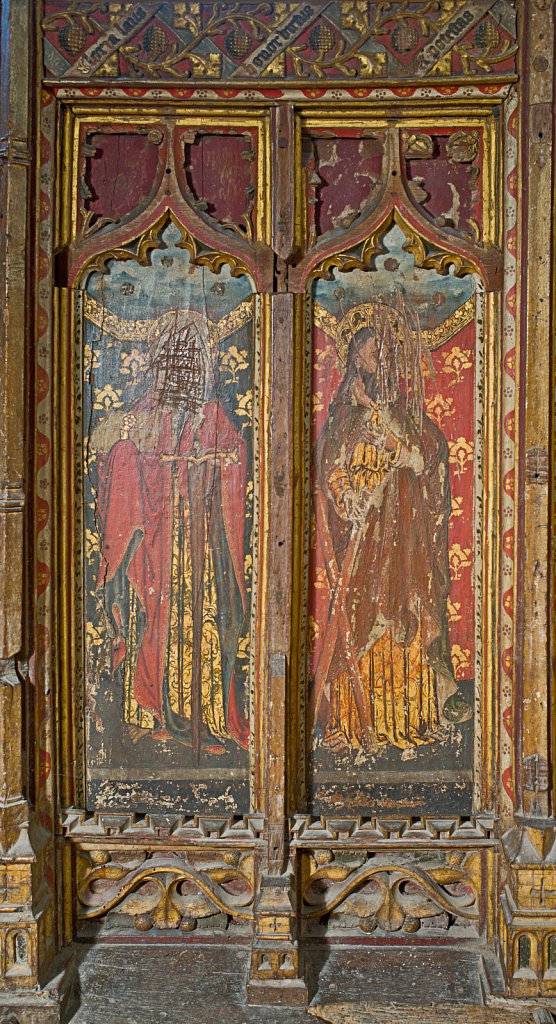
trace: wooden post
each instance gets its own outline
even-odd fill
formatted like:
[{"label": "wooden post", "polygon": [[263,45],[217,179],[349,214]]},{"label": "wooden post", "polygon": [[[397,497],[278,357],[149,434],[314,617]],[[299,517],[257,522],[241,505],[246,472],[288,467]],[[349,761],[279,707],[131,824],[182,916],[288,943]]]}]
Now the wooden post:
[{"label": "wooden post", "polygon": [[293,295],[276,293],[272,298],[271,444],[269,546],[269,622],[267,640],[266,731],[266,824],[267,856],[266,869],[262,875],[255,909],[256,925],[248,987],[248,1002],[263,1004],[307,1004],[307,988],[300,976],[301,969],[297,937],[295,875],[295,865],[289,863],[286,803],[288,762],[287,721],[289,696],[288,666],[291,638],[293,475],[292,387]]},{"label": "wooden post", "polygon": [[523,447],[523,580],[521,742],[518,787],[524,812],[529,816],[545,818],[550,814],[551,798],[548,774],[550,713],[549,708],[549,543],[550,521],[549,498],[550,396],[551,355],[553,220],[545,212],[553,209],[553,155],[552,151],[553,51],[554,13],[552,5],[533,4],[527,6],[524,36],[532,50],[524,79],[523,112],[523,143],[525,159],[522,268],[523,272],[522,337],[523,341],[524,403],[521,440]]},{"label": "wooden post", "polygon": [[[2,269],[0,343],[0,760],[0,867],[4,880],[0,897],[1,911],[0,935],[9,957],[3,957],[0,989],[31,987],[38,981],[37,932],[31,909],[31,869],[34,858],[28,838],[29,808],[24,795],[22,725],[22,680],[18,672],[18,658],[21,654],[23,631],[23,591],[25,491],[25,377],[26,355],[29,349],[28,281],[28,208],[30,165],[29,138],[29,62],[30,16],[29,3],[9,1],[2,3],[0,105],[0,262]],[[12,930],[16,924],[22,935],[20,946],[25,950],[25,969],[14,975],[15,951],[10,951]]]},{"label": "wooden post", "polygon": [[42,885],[42,839],[29,841],[30,810],[25,790],[27,783],[23,733],[25,688],[28,684],[24,605],[25,564],[30,555],[26,547],[26,523],[29,494],[27,470],[29,412],[26,399],[30,392],[27,372],[32,354],[30,209],[33,158],[30,151],[31,127],[31,88],[34,78],[34,0],[2,0],[0,37],[1,61],[0,94],[0,241],[1,288],[0,355],[0,777],[0,1015],[19,1020],[59,1024],[71,978],[64,970],[51,986],[47,979],[55,947],[52,937],[52,907]]},{"label": "wooden post", "polygon": [[32,881],[35,858],[29,839],[29,807],[24,794],[23,733],[23,682],[19,670],[23,644],[23,583],[25,551],[26,461],[26,435],[25,373],[29,350],[29,298],[28,293],[30,153],[29,148],[30,102],[30,3],[7,0],[2,4],[0,106],[0,260],[1,269],[0,382],[0,780],[0,940],[2,951],[0,974],[0,1006],[6,1006],[14,990],[28,990],[39,984],[39,926],[34,911]]},{"label": "wooden post", "polygon": [[300,977],[301,969],[297,936],[295,863],[289,861],[287,805],[289,744],[288,739],[288,708],[291,698],[288,671],[291,647],[293,556],[293,443],[294,397],[293,392],[294,296],[285,292],[286,263],[292,252],[294,243],[293,112],[289,105],[275,108],[272,113],[273,180],[272,244],[276,257],[275,292],[271,297],[271,353],[269,467],[269,590],[266,653],[267,677],[265,691],[266,779],[265,807],[267,854],[255,910],[255,933],[247,994],[249,1002],[260,1004],[307,1004],[307,987]]},{"label": "wooden post", "polygon": [[551,390],[554,386],[553,342],[555,299],[554,276],[554,213],[554,185],[553,124],[555,38],[554,5],[534,2],[523,6],[522,16],[521,171],[521,252],[522,284],[521,321],[521,359],[516,371],[521,393],[519,444],[521,485],[518,494],[519,533],[518,559],[521,590],[517,613],[516,687],[514,711],[516,812],[513,825],[503,834],[503,878],[499,938],[508,991],[513,997],[553,996],[556,989],[551,970],[552,945],[556,934],[556,830],[554,826],[554,695],[550,684],[551,570],[553,487],[551,496]]}]

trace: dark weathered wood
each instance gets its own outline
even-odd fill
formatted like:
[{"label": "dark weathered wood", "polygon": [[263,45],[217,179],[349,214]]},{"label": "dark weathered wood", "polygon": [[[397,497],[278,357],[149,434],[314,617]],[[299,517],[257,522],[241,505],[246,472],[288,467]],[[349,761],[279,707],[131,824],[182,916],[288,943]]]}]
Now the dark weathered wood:
[{"label": "dark weathered wood", "polygon": [[137,943],[125,946],[103,943],[96,946],[80,946],[76,1012],[70,1024],[128,1024],[193,1024],[211,1024],[221,1019],[230,1024],[301,1024],[322,1020],[337,1024],[473,1024],[533,1024],[533,1013],[540,1014],[534,1024],[542,1024],[542,1009],[534,1003],[526,1007],[500,1001],[495,1007],[482,1006],[479,978],[482,957],[475,951],[450,949],[443,951],[412,947],[383,949],[313,948],[308,955],[310,973],[315,977],[310,1008],[249,1006],[245,1004],[244,985],[248,962],[248,948],[232,944],[160,945]]},{"label": "dark weathered wood", "polygon": [[[287,682],[291,640],[292,542],[293,483],[292,382],[291,354],[293,325],[293,295],[272,295],[271,304],[272,332],[271,408],[270,429],[271,458],[270,465],[269,550],[268,665],[268,766],[267,813],[269,824],[282,829],[285,818],[285,794],[287,763],[286,724],[288,697]],[[284,849],[271,866],[269,861],[269,870],[282,873]]]},{"label": "dark weathered wood", "polygon": [[291,255],[294,247],[294,222],[296,197],[295,186],[294,123],[293,105],[289,104],[280,104],[272,108],[271,134],[272,144],[272,183],[273,193],[272,216],[272,248],[281,260],[287,261]]},{"label": "dark weathered wood", "polygon": [[[39,927],[33,912],[38,890],[32,891],[34,854],[28,838],[29,807],[24,794],[23,676],[24,667],[23,636],[23,569],[26,552],[24,535],[27,482],[26,454],[28,411],[26,403],[26,373],[31,345],[29,204],[31,180],[30,127],[30,84],[32,80],[32,4],[25,0],[3,1],[0,39],[2,68],[0,82],[0,224],[1,307],[0,326],[0,724],[0,864],[4,883],[0,896],[0,942],[2,947],[0,990],[22,990],[36,987],[44,963],[39,963]],[[18,954],[23,968],[14,970]]]},{"label": "dark weathered wood", "polygon": [[448,1005],[438,1005],[423,1007],[410,1007],[400,1004],[380,1008],[371,1004],[348,1003],[335,1006],[320,1006],[312,1007],[307,1011],[314,1019],[332,1024],[393,1024],[401,1019],[407,1024],[455,1024],[459,1021],[466,1024],[533,1024],[551,1024],[553,1019],[551,1014],[543,1009],[535,1011],[523,1008],[514,1010],[506,1008],[474,1007],[452,1007]]}]

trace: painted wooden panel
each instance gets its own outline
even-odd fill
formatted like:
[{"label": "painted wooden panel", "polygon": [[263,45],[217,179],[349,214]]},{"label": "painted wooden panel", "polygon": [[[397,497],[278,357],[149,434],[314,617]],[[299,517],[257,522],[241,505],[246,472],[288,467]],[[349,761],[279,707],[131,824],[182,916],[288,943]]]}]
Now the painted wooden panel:
[{"label": "painted wooden panel", "polygon": [[162,235],[163,246],[151,255],[151,265],[110,261],[107,274],[91,273],[84,296],[83,417],[86,658],[87,800],[93,807],[147,809],[248,808],[249,681],[253,544],[253,386],[255,351],[251,287],[247,277],[232,278],[226,267],[217,278],[208,269],[193,266],[178,228],[171,222]]},{"label": "painted wooden panel", "polygon": [[309,622],[313,723],[310,778],[313,811],[447,813],[470,811],[472,804],[473,722],[476,676],[479,669],[475,599],[480,552],[474,531],[480,527],[481,403],[475,392],[481,359],[481,299],[473,277],[460,279],[417,268],[402,228],[395,224],[384,236],[372,271],[334,272],[332,281],[320,280],[312,287],[313,326],[311,385],[311,495]]}]

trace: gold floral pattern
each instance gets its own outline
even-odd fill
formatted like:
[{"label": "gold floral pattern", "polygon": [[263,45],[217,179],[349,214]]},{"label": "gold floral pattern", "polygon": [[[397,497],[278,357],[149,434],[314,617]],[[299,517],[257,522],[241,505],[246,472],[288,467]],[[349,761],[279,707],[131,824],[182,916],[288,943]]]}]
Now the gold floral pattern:
[{"label": "gold floral pattern", "polygon": [[238,374],[249,367],[246,350],[240,350],[235,346],[231,346],[225,353],[221,354],[219,365],[220,369],[229,375],[226,379],[226,383],[238,383]]},{"label": "gold floral pattern", "polygon": [[253,394],[251,389],[244,394],[238,397],[238,404],[235,410],[237,416],[244,418],[249,422],[252,420],[253,412]]},{"label": "gold floral pattern", "polygon": [[451,647],[451,657],[456,677],[461,678],[463,673],[470,668],[470,653],[469,649],[462,648],[460,645],[456,644]]},{"label": "gold floral pattern", "polygon": [[120,374],[125,375],[129,375],[131,379],[130,383],[136,384],[144,372],[147,366],[147,358],[146,354],[141,352],[135,347],[130,353],[121,352],[121,361]]},{"label": "gold floral pattern", "polygon": [[461,436],[456,439],[448,442],[450,454],[449,459],[451,464],[455,466],[456,475],[460,475],[465,472],[469,464],[473,462],[474,454],[474,443]]},{"label": "gold floral pattern", "polygon": [[449,561],[452,580],[459,580],[461,577],[462,570],[471,566],[471,558],[472,548],[463,548],[460,544],[456,543],[450,548],[449,557]]},{"label": "gold floral pattern", "polygon": [[107,384],[101,389],[94,388],[94,399],[93,408],[99,410],[107,410],[118,408],[124,404],[122,400],[122,390],[113,388],[111,384]]},{"label": "gold floral pattern", "polygon": [[455,345],[444,357],[443,362],[443,372],[452,376],[451,385],[461,382],[464,372],[472,367],[471,352],[469,349],[462,349]]},{"label": "gold floral pattern", "polygon": [[426,400],[425,404],[427,413],[431,419],[435,421],[441,430],[445,419],[454,415],[455,410],[453,397],[445,397],[438,392],[433,398]]}]

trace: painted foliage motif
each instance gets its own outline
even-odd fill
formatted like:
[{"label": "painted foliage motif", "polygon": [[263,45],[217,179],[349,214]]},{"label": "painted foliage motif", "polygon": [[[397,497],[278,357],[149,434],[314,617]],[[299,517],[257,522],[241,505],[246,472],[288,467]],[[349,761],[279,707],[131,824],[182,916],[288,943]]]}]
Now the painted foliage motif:
[{"label": "painted foliage motif", "polygon": [[384,239],[386,254],[377,259],[374,273],[335,274],[335,282],[320,281],[315,285],[312,387],[312,470],[313,526],[311,539],[309,604],[311,696],[313,719],[312,796],[315,809],[339,805],[362,813],[372,808],[448,811],[470,803],[473,728],[472,713],[475,679],[475,579],[474,502],[479,486],[475,469],[480,430],[475,410],[476,282],[416,269],[401,229],[394,225]]},{"label": "painted foliage motif", "polygon": [[226,267],[218,277],[190,264],[189,254],[179,247],[179,230],[170,224],[149,268],[112,261],[107,274],[91,274],[85,298],[84,391],[86,666],[88,793],[93,806],[170,807],[174,809],[247,807],[248,690],[252,577],[253,481],[252,390],[254,359],[251,288],[246,278],[232,279]]},{"label": "painted foliage motif", "polygon": [[515,70],[516,9],[514,0],[446,0],[442,2],[380,2],[376,0],[323,0],[319,3],[287,2],[206,2],[174,0],[133,4],[66,0],[45,0],[43,24],[45,69],[48,77],[83,80],[102,79],[187,81],[250,80],[352,81],[366,83],[378,79],[411,79],[429,76],[509,74]]}]

